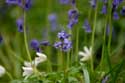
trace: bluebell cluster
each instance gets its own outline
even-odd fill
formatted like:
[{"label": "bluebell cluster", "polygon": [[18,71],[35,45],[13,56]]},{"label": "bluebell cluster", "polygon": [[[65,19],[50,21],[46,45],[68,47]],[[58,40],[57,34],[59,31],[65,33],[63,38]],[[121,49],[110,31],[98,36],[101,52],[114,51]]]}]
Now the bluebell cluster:
[{"label": "bluebell cluster", "polygon": [[71,36],[64,31],[62,31],[58,33],[57,37],[58,37],[60,41],[54,43],[54,47],[58,49],[58,48],[63,51],[65,52],[69,51],[72,47],[72,43],[68,38]]}]

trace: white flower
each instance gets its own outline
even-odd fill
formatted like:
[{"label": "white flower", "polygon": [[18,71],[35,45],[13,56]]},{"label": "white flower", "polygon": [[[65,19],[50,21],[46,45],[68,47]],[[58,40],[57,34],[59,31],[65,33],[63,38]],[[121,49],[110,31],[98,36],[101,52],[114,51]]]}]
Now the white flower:
[{"label": "white flower", "polygon": [[4,75],[5,73],[5,68],[4,67],[0,65],[0,77]]},{"label": "white flower", "polygon": [[33,72],[33,68],[31,67],[22,67],[22,68],[24,72],[23,71],[23,76],[30,76]]},{"label": "white flower", "polygon": [[35,57],[35,59],[31,62],[29,62],[25,61],[24,63],[24,67],[22,67],[23,71],[23,76],[29,76],[33,73],[33,69],[32,65],[36,67],[38,64],[43,62],[47,60],[47,56],[45,54],[37,52],[36,55],[39,57]]},{"label": "white flower", "polygon": [[45,54],[37,52],[36,55],[39,57],[36,57],[34,61],[36,66],[40,63],[41,63],[47,60],[47,56]]},{"label": "white flower", "polygon": [[79,54],[79,55],[83,57],[79,60],[82,61],[86,61],[90,59],[92,55],[92,47],[88,48],[86,47],[88,46],[84,46],[84,52],[80,51]]}]

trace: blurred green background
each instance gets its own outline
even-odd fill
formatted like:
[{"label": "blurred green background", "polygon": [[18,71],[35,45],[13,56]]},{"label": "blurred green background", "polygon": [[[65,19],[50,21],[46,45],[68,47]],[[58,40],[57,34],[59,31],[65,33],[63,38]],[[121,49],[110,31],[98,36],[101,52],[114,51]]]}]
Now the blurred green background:
[{"label": "blurred green background", "polygon": [[[6,69],[7,71],[11,73],[14,79],[21,79],[22,77],[22,71],[23,61],[28,59],[25,48],[24,44],[23,33],[18,32],[17,29],[16,25],[16,21],[23,13],[21,8],[15,5],[10,5],[6,4],[4,0],[0,0],[0,34],[3,38],[3,42],[1,43],[0,44],[0,65],[3,65]],[[26,12],[26,22],[27,30],[28,42],[33,39],[36,39],[40,41],[44,40],[48,40],[52,43],[54,43],[56,39],[57,32],[62,30],[66,30],[68,31],[67,27],[68,21],[68,10],[72,8],[69,4],[67,5],[61,4],[60,5],[59,0],[33,0],[32,2],[32,6],[30,10]],[[112,22],[114,29],[115,33],[115,37],[113,39],[112,37],[111,49],[112,47],[112,52],[111,59],[112,65],[119,63],[123,58],[125,61],[125,17],[120,16],[120,20],[118,21],[114,21]],[[75,43],[75,37],[76,33],[75,32],[76,28],[79,28],[79,50],[82,50],[85,45],[89,46],[91,42],[91,33],[85,33],[84,29],[82,28],[84,20],[89,17],[88,16],[89,10],[91,9],[89,5],[88,0],[77,0],[76,2],[76,6],[80,14],[79,17],[79,21],[77,25],[73,28],[73,34],[72,32],[73,38],[73,43]],[[95,40],[95,53],[96,57],[95,62],[96,66],[98,64],[101,56],[101,52],[99,52],[103,42],[103,36],[104,26],[105,16],[100,14],[102,3],[100,2],[98,10]],[[53,14],[51,13],[55,13],[57,16],[57,21],[58,25],[57,30],[51,32],[51,28],[48,19],[48,15]],[[52,47],[48,47],[52,50],[48,53],[48,51],[43,46],[42,50],[43,49],[45,54],[49,54],[49,56],[52,62],[52,66],[55,63],[53,58],[51,57],[56,57],[56,50]],[[4,76],[0,78],[0,83],[2,83],[2,81],[10,81],[9,77],[5,74]],[[125,63],[120,75],[122,75],[120,79],[124,80],[125,76],[125,71],[122,71],[125,67]],[[40,69],[45,70],[46,72],[46,67],[47,63],[40,65]],[[30,51],[32,58],[36,56],[34,51],[31,48]],[[91,27],[93,23],[93,14],[94,10],[92,13],[90,17],[91,21],[90,20]],[[108,35],[107,37],[106,41],[108,39]]]}]

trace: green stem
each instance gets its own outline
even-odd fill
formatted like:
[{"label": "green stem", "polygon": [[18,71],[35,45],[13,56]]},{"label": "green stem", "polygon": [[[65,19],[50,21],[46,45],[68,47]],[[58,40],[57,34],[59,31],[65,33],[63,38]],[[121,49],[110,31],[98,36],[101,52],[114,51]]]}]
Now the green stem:
[{"label": "green stem", "polygon": [[79,27],[77,27],[76,32],[76,51],[75,49],[76,54],[75,57],[76,55],[75,60],[77,63],[78,61],[78,54],[79,42]]},{"label": "green stem", "polygon": [[6,72],[7,76],[11,79],[9,80],[13,80],[13,78],[11,74],[7,71]]},{"label": "green stem", "polygon": [[[112,5],[112,0],[109,0],[108,4],[109,2],[109,6],[108,9],[109,7],[109,12],[108,17],[109,15],[109,20],[110,32],[108,41],[108,45],[107,50],[108,48],[107,61],[109,66],[109,70],[113,69],[112,68],[110,60],[110,58],[111,52],[110,54],[111,49],[111,45],[112,33],[112,19],[111,21],[112,17],[112,14],[111,16],[112,10],[112,8],[110,8],[111,3]],[[112,78],[113,76],[113,74],[111,73]]]},{"label": "green stem", "polygon": [[95,10],[94,19],[94,20],[92,32],[92,38],[91,42],[92,50],[91,63],[91,72],[93,73],[94,70],[93,65],[93,52],[94,46],[95,36],[95,32],[97,19],[98,7],[98,0],[97,2]]},{"label": "green stem", "polygon": [[24,9],[24,26],[23,24],[24,30],[24,41],[27,54],[30,61],[31,63],[32,61],[29,50],[27,42],[27,41],[26,28],[26,14]]},{"label": "green stem", "polygon": [[104,57],[105,53],[104,55],[105,48],[105,44],[106,36],[106,31],[108,18],[108,15],[106,15],[105,23],[104,27],[104,31],[103,35],[104,33],[103,38],[103,44],[102,51],[102,55],[100,63],[100,68],[104,68],[102,67],[103,65]]}]

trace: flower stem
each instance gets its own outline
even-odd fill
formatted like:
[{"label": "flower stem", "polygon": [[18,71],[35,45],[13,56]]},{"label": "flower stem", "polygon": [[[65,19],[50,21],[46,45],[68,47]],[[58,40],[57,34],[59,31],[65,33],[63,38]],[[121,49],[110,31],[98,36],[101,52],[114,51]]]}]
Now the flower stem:
[{"label": "flower stem", "polygon": [[97,1],[95,10],[94,19],[93,27],[92,32],[92,38],[91,42],[92,50],[91,63],[91,71],[93,74],[94,69],[93,64],[93,52],[94,46],[95,36],[95,32],[97,19],[98,7],[98,1]]},{"label": "flower stem", "polygon": [[27,41],[26,28],[26,13],[24,9],[24,26],[23,24],[24,30],[24,41],[27,54],[30,61],[31,63],[32,61],[29,50],[27,42]]}]

